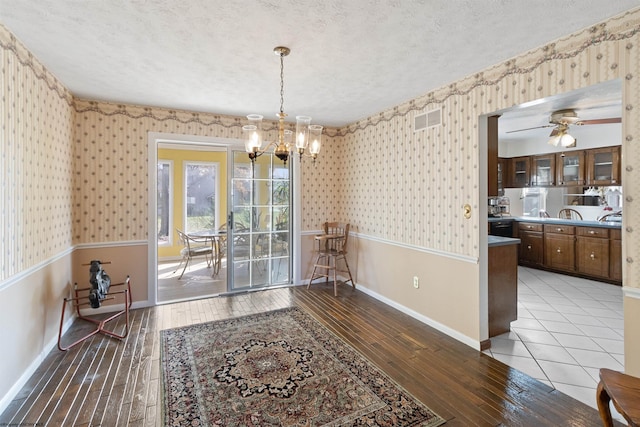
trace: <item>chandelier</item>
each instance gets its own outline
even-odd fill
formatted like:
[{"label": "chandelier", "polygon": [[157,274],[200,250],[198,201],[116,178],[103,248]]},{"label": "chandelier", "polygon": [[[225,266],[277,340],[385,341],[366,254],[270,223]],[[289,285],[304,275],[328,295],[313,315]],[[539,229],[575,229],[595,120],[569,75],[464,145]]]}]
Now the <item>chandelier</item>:
[{"label": "chandelier", "polygon": [[[245,149],[252,162],[258,157],[266,152],[270,147],[274,147],[274,154],[286,164],[289,157],[294,154],[293,132],[285,127],[285,119],[287,115],[284,111],[284,59],[290,52],[289,47],[279,46],[274,48],[274,53],[280,57],[280,110],[278,114],[278,139],[268,144],[262,149],[262,115],[254,114],[247,115],[250,124],[243,126],[243,136],[245,143]],[[304,155],[310,157],[315,161],[321,147],[321,136],[323,127],[319,125],[310,125],[311,117],[305,116],[296,116],[295,148],[301,160]]]}]

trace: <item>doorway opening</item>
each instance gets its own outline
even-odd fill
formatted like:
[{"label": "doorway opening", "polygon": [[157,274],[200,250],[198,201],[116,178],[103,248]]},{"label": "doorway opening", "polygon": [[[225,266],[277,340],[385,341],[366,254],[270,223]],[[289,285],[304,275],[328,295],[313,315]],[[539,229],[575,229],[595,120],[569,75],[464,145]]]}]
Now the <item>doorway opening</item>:
[{"label": "doorway opening", "polygon": [[[511,175],[495,181],[506,185],[495,188],[499,196],[508,200],[515,231],[519,217],[537,222],[558,221],[558,211],[569,205],[582,207],[582,212],[594,214],[575,226],[597,226],[599,216],[610,201],[602,196],[597,206],[593,206],[586,173],[578,172],[582,162],[567,161],[576,157],[586,159],[587,153],[623,144],[621,124],[610,119],[622,116],[622,85],[619,79],[590,87],[535,101],[494,113],[499,116],[497,165],[507,165],[499,170]],[[518,270],[518,315],[507,333],[491,338],[491,347],[486,353],[591,406],[595,405],[594,395],[600,366],[624,371],[624,322],[622,306],[622,291],[619,286],[546,269],[546,254],[539,267],[519,265]],[[554,111],[576,111],[580,119],[598,126],[574,126],[569,129],[577,145],[564,147],[550,144],[556,125],[552,120]],[[481,247],[482,285],[486,292],[487,274],[487,244]],[[516,162],[529,161],[527,170],[516,166]],[[487,168],[482,172],[484,180],[492,172]],[[544,234],[540,228],[539,241],[543,242]],[[552,218],[546,219],[540,212],[545,211]],[[544,159],[554,159],[555,163],[544,163]],[[523,170],[526,178],[518,179]],[[527,249],[534,246],[527,241]],[[483,160],[484,165],[492,164]]]}]

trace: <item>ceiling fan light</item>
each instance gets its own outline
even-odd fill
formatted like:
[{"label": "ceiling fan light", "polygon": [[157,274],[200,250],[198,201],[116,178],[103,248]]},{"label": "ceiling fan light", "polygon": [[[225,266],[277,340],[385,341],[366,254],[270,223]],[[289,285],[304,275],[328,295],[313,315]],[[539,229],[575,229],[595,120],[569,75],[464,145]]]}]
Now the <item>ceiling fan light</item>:
[{"label": "ceiling fan light", "polygon": [[559,145],[563,147],[571,147],[575,146],[576,141],[574,137],[567,133],[563,133],[565,134],[559,135]]},{"label": "ceiling fan light", "polygon": [[559,146],[561,135],[554,135],[556,136],[552,136],[548,141],[548,144],[555,147]]}]

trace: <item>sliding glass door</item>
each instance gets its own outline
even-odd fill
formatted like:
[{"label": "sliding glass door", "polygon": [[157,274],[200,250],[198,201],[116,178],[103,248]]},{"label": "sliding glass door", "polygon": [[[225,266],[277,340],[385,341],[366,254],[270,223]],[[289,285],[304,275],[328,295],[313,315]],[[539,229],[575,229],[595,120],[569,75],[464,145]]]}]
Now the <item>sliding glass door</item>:
[{"label": "sliding glass door", "polygon": [[291,269],[290,256],[291,238],[290,227],[291,201],[290,168],[270,153],[266,153],[256,159],[253,165],[245,151],[233,151],[229,180],[231,207],[229,214],[227,244],[229,291],[236,291],[291,283]]}]

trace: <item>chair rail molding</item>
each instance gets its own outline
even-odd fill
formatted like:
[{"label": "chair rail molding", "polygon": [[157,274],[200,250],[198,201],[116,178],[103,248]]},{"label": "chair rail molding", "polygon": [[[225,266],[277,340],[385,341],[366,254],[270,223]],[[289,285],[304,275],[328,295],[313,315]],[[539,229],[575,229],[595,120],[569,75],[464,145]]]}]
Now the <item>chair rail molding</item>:
[{"label": "chair rail molding", "polygon": [[640,299],[640,288],[627,286],[623,286],[622,288],[623,296],[631,298]]},{"label": "chair rail molding", "polygon": [[10,277],[6,280],[0,283],[0,292],[23,280],[37,271],[57,261],[62,258],[71,254],[75,249],[74,245],[50,258],[45,260]]},{"label": "chair rail molding", "polygon": [[[421,252],[445,257],[469,263],[478,264],[480,260],[476,257],[467,256],[445,251],[431,249],[420,246],[403,243],[391,240],[350,231],[349,235],[357,238],[395,246],[402,248],[409,249]],[[302,235],[313,235],[322,234],[323,230],[309,230],[301,232]]]}]

